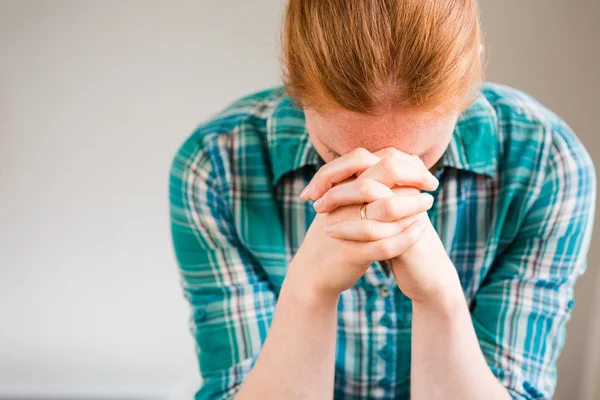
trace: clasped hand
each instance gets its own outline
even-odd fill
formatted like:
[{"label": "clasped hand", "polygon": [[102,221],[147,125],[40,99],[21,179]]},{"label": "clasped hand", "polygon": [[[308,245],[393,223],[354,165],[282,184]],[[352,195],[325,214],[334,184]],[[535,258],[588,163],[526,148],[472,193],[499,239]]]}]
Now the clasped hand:
[{"label": "clasped hand", "polygon": [[[326,164],[315,175],[300,196],[305,200],[315,200],[314,207],[318,214],[309,229],[302,245],[294,259],[302,265],[302,275],[317,293],[338,295],[356,283],[373,261],[387,261],[398,285],[405,295],[415,301],[429,301],[443,293],[446,282],[454,282],[456,273],[435,230],[429,220],[426,211],[432,207],[434,197],[421,191],[434,191],[439,183],[417,156],[412,156],[392,148],[386,148],[375,153],[359,148]],[[366,219],[361,219],[360,206],[365,204]]]}]

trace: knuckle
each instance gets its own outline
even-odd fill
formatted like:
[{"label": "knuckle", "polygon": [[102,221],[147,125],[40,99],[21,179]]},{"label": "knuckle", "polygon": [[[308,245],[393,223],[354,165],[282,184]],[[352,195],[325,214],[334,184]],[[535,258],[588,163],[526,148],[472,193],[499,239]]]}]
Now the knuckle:
[{"label": "knuckle", "polygon": [[399,151],[396,149],[392,147],[386,147],[380,151],[381,157],[382,158],[390,157],[395,156],[397,155]]},{"label": "knuckle", "polygon": [[390,156],[392,157],[387,157],[382,160],[381,163],[382,167],[385,171],[393,176],[397,174],[398,159],[394,156]]},{"label": "knuckle", "polygon": [[315,180],[322,180],[326,178],[329,175],[332,168],[333,167],[329,164],[326,164],[320,168],[316,173],[314,176]]},{"label": "knuckle", "polygon": [[394,197],[390,197],[383,199],[383,209],[384,213],[387,217],[394,218],[399,214],[399,207],[397,202],[397,198],[395,195]]},{"label": "knuckle", "polygon": [[374,182],[372,179],[366,179],[358,181],[357,182],[357,188],[358,192],[363,196],[361,197],[368,197],[372,191]]},{"label": "knuckle", "polygon": [[390,241],[388,240],[382,240],[377,243],[377,250],[381,259],[389,259],[394,257],[392,245]]},{"label": "knuckle", "polygon": [[380,162],[381,166],[387,173],[391,172],[391,169],[393,169],[394,165],[392,158],[393,157],[386,157]]},{"label": "knuckle", "polygon": [[431,172],[424,168],[423,171],[422,177],[422,181],[425,183],[430,183],[433,178],[435,181],[435,177],[431,174]]},{"label": "knuckle", "polygon": [[364,159],[370,156],[371,153],[367,150],[365,148],[359,147],[352,151],[353,156],[354,156],[359,159]]},{"label": "knuckle", "polygon": [[419,163],[419,164],[424,165],[423,161],[422,161],[421,157],[420,157],[416,154],[411,154],[411,158],[412,158]]},{"label": "knuckle", "polygon": [[395,148],[391,148],[390,157],[392,157],[397,161],[403,159],[405,155],[403,152]]},{"label": "knuckle", "polygon": [[401,219],[403,220],[397,221],[397,227],[400,232],[404,231],[409,225],[412,222],[405,219]]},{"label": "knuckle", "polygon": [[413,229],[412,229],[407,232],[405,239],[406,246],[407,248],[415,244],[420,238],[420,231]]}]

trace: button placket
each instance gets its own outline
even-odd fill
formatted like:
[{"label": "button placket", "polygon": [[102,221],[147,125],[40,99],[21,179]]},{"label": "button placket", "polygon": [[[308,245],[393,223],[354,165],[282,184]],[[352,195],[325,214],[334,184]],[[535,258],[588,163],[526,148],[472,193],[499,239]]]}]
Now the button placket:
[{"label": "button placket", "polygon": [[389,315],[387,313],[383,315],[380,320],[380,324],[385,327],[391,327],[393,324],[393,322]]},{"label": "button placket", "polygon": [[364,283],[364,288],[366,296],[366,312],[368,313],[372,313],[376,308],[376,302],[377,300],[376,289],[366,281]]},{"label": "button placket", "polygon": [[387,298],[390,294],[391,293],[390,289],[386,286],[382,286],[379,291],[380,296],[384,298]]},{"label": "button placket", "polygon": [[386,345],[380,349],[379,354],[380,357],[385,360],[388,361],[392,358],[392,352],[390,346]]},{"label": "button placket", "polygon": [[412,322],[412,301],[401,292],[399,291],[397,294],[394,305],[397,315],[396,314],[398,327],[409,327]]},{"label": "button placket", "polygon": [[391,385],[391,381],[387,378],[383,378],[378,382],[380,386],[386,389],[390,387]]}]

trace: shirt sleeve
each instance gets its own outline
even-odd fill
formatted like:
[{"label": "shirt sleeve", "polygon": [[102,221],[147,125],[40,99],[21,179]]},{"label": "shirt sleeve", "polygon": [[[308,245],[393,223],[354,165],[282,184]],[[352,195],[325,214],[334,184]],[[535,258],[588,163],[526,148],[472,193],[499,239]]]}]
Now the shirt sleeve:
[{"label": "shirt sleeve", "polygon": [[515,227],[517,233],[514,239],[498,257],[476,296],[472,308],[472,320],[484,355],[492,371],[515,399],[550,399],[553,395],[556,383],[556,361],[564,345],[566,324],[570,317],[573,304],[573,291],[576,278],[584,272],[593,223],[596,187],[594,168],[586,151],[575,139],[569,140],[559,136],[553,140],[546,157],[547,161],[537,185],[528,189],[534,195],[520,227]]},{"label": "shirt sleeve", "polygon": [[265,340],[275,307],[275,296],[260,266],[238,239],[231,210],[227,203],[230,191],[229,185],[221,174],[227,170],[219,150],[206,150],[186,142],[174,159],[170,180],[170,199],[171,227],[175,253],[179,265],[184,293],[191,307],[192,313],[190,324],[195,341],[202,382],[200,389],[196,395],[196,399],[233,399],[252,367]]}]

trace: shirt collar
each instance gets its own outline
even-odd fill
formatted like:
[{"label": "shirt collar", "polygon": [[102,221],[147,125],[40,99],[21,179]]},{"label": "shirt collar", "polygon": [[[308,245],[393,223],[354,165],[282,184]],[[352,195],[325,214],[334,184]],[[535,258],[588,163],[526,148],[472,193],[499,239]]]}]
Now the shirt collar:
[{"label": "shirt collar", "polygon": [[324,162],[312,145],[306,128],[304,112],[293,104],[289,96],[283,95],[267,122],[267,138],[273,175],[273,184],[277,183],[281,177],[290,172],[309,165],[313,165],[318,167],[324,164]]},{"label": "shirt collar", "polygon": [[[497,167],[497,116],[495,110],[484,95],[480,94],[476,101],[462,113],[457,122],[450,142],[440,161],[440,166],[453,168],[491,177],[495,175]],[[272,114],[267,121],[267,135],[274,185],[286,174],[306,166],[322,166],[324,162],[312,145],[306,128],[304,112],[293,104],[289,96],[284,94],[274,109]]]},{"label": "shirt collar", "polygon": [[472,105],[461,114],[457,122],[449,144],[440,161],[440,167],[449,167],[491,177],[495,176],[497,170],[498,156],[498,143],[497,139],[498,117],[495,110],[482,92]]}]

